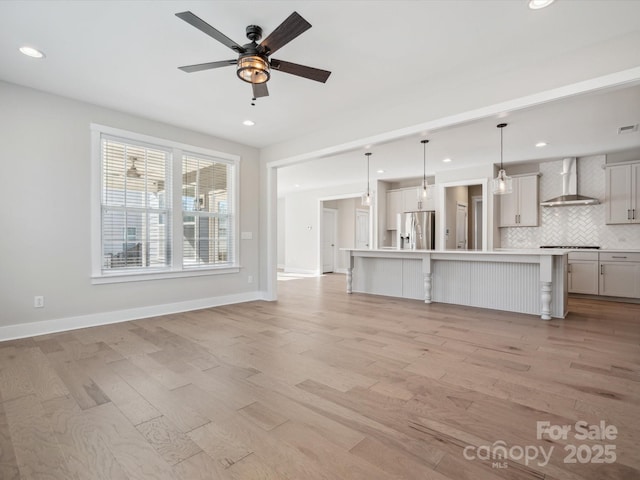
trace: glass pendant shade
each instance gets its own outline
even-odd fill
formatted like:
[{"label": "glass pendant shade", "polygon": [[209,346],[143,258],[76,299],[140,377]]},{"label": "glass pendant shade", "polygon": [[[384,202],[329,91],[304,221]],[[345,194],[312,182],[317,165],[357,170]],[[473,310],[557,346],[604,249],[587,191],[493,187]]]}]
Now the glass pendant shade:
[{"label": "glass pendant shade", "polygon": [[259,84],[267,82],[270,77],[270,67],[266,59],[258,55],[250,55],[248,56],[242,57],[238,60],[237,69],[237,76],[243,81],[254,84]]},{"label": "glass pendant shade", "polygon": [[507,126],[506,122],[496,125],[500,130],[500,169],[496,178],[492,179],[492,193],[495,195],[511,194],[513,190],[513,179],[506,174],[503,165],[503,128]]},{"label": "glass pendant shade", "polygon": [[[432,193],[431,188],[428,183],[426,175],[426,145],[430,140],[425,139],[420,141],[423,145],[423,178],[422,183],[420,187],[418,187],[418,201],[421,202],[428,199],[432,199]],[[422,204],[420,204],[420,208],[422,208]]]},{"label": "glass pendant shade", "polygon": [[430,200],[432,197],[432,187],[434,186],[429,185],[425,178],[423,181],[420,187],[418,187],[418,201]]},{"label": "glass pendant shade", "polygon": [[512,193],[513,189],[513,179],[507,175],[504,169],[501,169],[498,173],[497,177],[492,180],[492,191],[494,195],[499,195],[508,194]]}]

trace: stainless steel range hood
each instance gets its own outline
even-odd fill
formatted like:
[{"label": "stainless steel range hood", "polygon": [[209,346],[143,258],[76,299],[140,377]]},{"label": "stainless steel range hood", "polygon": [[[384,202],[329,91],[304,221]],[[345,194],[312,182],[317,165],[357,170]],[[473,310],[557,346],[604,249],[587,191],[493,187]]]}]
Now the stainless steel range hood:
[{"label": "stainless steel range hood", "polygon": [[562,183],[563,187],[561,196],[556,197],[543,202],[539,205],[548,207],[567,206],[596,205],[600,203],[598,199],[584,196],[577,194],[577,164],[576,157],[569,157],[563,159]]}]

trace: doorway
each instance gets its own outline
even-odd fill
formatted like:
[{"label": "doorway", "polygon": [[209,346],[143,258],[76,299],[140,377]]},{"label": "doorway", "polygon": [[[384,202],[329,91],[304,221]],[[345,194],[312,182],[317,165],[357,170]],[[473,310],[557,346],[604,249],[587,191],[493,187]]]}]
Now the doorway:
[{"label": "doorway", "polygon": [[[438,211],[436,231],[436,249],[454,250],[463,249],[485,250],[487,246],[492,244],[492,232],[487,230],[489,208],[492,208],[492,203],[488,197],[488,179],[483,178],[475,180],[466,180],[441,184],[438,193]],[[463,212],[458,213],[460,204],[466,206],[467,223],[465,228],[461,225]]]},{"label": "doorway", "polygon": [[322,229],[322,273],[327,273],[334,272],[336,268],[337,219],[337,210],[332,208],[323,208]]}]

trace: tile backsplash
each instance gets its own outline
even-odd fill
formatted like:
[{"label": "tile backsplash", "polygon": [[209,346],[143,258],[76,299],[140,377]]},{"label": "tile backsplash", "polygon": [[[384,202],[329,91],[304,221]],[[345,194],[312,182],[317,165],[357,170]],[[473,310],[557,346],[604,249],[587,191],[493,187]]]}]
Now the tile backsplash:
[{"label": "tile backsplash", "polygon": [[[577,160],[578,177],[578,193],[599,199],[601,205],[566,207],[541,207],[540,227],[526,227],[500,228],[501,247],[506,248],[536,248],[542,245],[595,245],[605,249],[640,249],[640,224],[628,225],[605,225],[605,172],[602,167],[605,163],[605,155],[581,157]],[[562,172],[562,160],[540,163],[540,201],[561,195],[562,191],[561,170]]]}]

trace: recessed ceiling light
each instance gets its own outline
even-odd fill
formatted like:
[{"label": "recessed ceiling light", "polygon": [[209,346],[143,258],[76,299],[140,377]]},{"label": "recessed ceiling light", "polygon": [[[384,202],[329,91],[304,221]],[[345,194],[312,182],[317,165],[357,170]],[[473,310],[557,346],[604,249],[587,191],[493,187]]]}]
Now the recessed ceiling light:
[{"label": "recessed ceiling light", "polygon": [[45,54],[39,50],[36,49],[32,47],[27,46],[23,46],[19,48],[19,51],[25,55],[26,55],[33,58],[44,58]]},{"label": "recessed ceiling light", "polygon": [[376,171],[378,172],[376,173],[380,174],[385,173],[385,171],[381,169],[380,169]]},{"label": "recessed ceiling light", "polygon": [[543,147],[547,146],[547,143],[545,142],[539,142],[535,144],[535,146],[540,148]]},{"label": "recessed ceiling light", "polygon": [[442,162],[447,163],[451,162],[453,160],[450,158],[446,158],[442,160]]},{"label": "recessed ceiling light", "polygon": [[295,184],[294,186],[295,188],[299,188],[300,186],[300,184]]},{"label": "recessed ceiling light", "polygon": [[555,0],[529,0],[529,8],[535,10],[544,8],[552,4]]},{"label": "recessed ceiling light", "polygon": [[254,126],[255,124],[256,123],[250,120],[245,120],[244,122],[243,120],[243,125],[248,126]]}]

